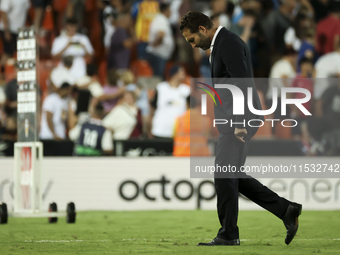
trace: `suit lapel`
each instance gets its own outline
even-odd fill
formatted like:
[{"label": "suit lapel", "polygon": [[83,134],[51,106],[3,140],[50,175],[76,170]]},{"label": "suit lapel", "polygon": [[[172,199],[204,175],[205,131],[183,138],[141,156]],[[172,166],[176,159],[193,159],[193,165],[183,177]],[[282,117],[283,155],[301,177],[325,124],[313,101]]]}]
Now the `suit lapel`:
[{"label": "suit lapel", "polygon": [[213,72],[214,68],[213,70],[214,64],[214,56],[215,56],[218,49],[219,39],[219,38],[221,35],[223,30],[225,30],[227,29],[223,27],[219,32],[215,39],[215,41],[213,47],[213,51],[211,55],[211,65],[210,63],[211,71],[211,76],[214,77]]},{"label": "suit lapel", "polygon": [[211,76],[214,77],[213,74],[214,59],[214,56],[217,50],[217,47],[215,47],[216,45],[216,39],[215,41],[215,45],[213,46],[213,50],[211,56],[211,66],[210,64],[211,70]]}]

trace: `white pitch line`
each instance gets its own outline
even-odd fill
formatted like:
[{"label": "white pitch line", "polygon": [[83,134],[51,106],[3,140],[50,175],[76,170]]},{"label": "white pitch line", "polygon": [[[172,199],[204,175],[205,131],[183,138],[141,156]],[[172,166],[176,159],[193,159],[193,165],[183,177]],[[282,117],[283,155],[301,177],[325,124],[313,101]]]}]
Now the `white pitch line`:
[{"label": "white pitch line", "polygon": [[[32,240],[25,240],[26,243],[61,243],[80,242],[104,242],[115,241],[113,240],[36,240],[38,241]],[[167,239],[121,239],[121,241],[145,241],[162,242],[166,241],[168,242],[177,241],[179,240]],[[267,242],[274,241],[279,241],[283,239],[279,238],[276,238],[278,239],[240,239],[241,242],[248,242],[265,241],[269,241]],[[323,241],[327,240],[332,241],[340,241],[340,238],[330,239],[318,238],[320,239],[301,239],[297,238],[296,241]],[[210,239],[204,239],[207,240],[212,240]]]},{"label": "white pitch line", "polygon": [[62,243],[77,242],[82,242],[85,240],[40,240],[36,241],[30,240],[25,240],[25,242],[26,242],[30,243],[28,242],[43,243]]}]

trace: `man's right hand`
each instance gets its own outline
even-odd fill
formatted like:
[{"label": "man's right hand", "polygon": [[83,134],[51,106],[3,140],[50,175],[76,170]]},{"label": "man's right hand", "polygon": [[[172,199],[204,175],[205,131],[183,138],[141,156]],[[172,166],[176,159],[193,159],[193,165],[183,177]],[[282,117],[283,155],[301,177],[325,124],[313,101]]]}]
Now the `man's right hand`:
[{"label": "man's right hand", "polygon": [[247,135],[247,130],[244,128],[235,128],[234,134],[238,140],[239,140],[244,143],[245,143],[244,136]]}]

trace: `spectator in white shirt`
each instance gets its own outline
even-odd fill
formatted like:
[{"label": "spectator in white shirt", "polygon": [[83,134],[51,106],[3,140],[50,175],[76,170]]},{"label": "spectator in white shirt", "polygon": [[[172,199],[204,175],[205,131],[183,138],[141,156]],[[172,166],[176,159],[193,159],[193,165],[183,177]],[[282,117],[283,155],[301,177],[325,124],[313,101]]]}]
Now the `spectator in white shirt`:
[{"label": "spectator in white shirt", "polygon": [[273,88],[277,88],[278,105],[274,115],[275,118],[282,119],[281,112],[281,88],[286,87],[290,87],[292,82],[296,75],[296,70],[295,70],[297,58],[297,52],[292,49],[287,49],[283,57],[276,62],[272,67],[270,72],[269,81],[269,87],[266,96],[266,105],[269,109],[272,105],[273,93]]},{"label": "spectator in white shirt", "polygon": [[326,90],[331,82],[336,80],[333,78],[340,78],[340,42],[334,51],[326,54],[320,57],[315,64],[316,75],[316,79],[314,91],[314,98],[318,100],[321,99],[322,95]]},{"label": "spectator in white shirt", "polygon": [[96,72],[96,68],[94,64],[88,64],[87,67],[87,74],[77,80],[75,85],[76,85],[78,89],[88,89],[93,97],[97,98],[103,95],[104,94],[104,90],[103,88],[96,77],[95,76]]},{"label": "spectator in white shirt", "polygon": [[77,79],[84,76],[86,73],[86,64],[85,57],[92,57],[94,51],[89,39],[86,35],[81,35],[83,34],[76,33],[77,29],[77,21],[72,18],[67,20],[65,28],[65,33],[57,37],[53,42],[51,54],[56,59],[60,59],[64,56],[73,56],[74,58],[72,67],[71,72],[74,78]]},{"label": "spectator in white shirt", "polygon": [[4,54],[2,55],[1,60],[2,73],[4,73],[4,67],[8,58],[13,56],[16,51],[17,40],[18,30],[21,27],[25,25],[27,13],[30,6],[30,0],[0,0],[0,13],[1,17],[0,28],[0,33],[1,39],[3,43]]},{"label": "spectator in white shirt", "polygon": [[66,125],[68,105],[68,101],[66,98],[70,95],[72,87],[67,83],[63,83],[56,93],[53,93],[46,97],[43,103],[42,108],[42,117],[41,122],[40,135],[39,135],[41,139],[45,139],[66,140]]},{"label": "spectator in white shirt", "polygon": [[114,107],[110,112],[103,120],[103,126],[109,130],[113,131],[113,139],[118,140],[125,140],[135,135],[136,131],[140,134],[142,131],[142,126],[140,112],[135,103],[136,101],[136,96],[134,92],[130,91],[125,91],[123,96],[122,103]]},{"label": "spectator in white shirt", "polygon": [[169,19],[171,13],[169,4],[163,3],[160,6],[160,13],[157,14],[150,25],[148,46],[147,46],[146,50],[149,54],[148,55],[148,61],[154,72],[154,75],[159,76],[164,78],[164,72],[167,60],[171,57],[174,49],[174,40]]},{"label": "spectator in white shirt", "polygon": [[52,70],[50,77],[50,79],[52,87],[52,91],[56,92],[58,88],[60,88],[63,83],[69,83],[71,86],[75,84],[75,80],[72,74],[71,70],[73,63],[73,56],[64,56],[62,59],[61,64]]},{"label": "spectator in white shirt", "polygon": [[156,88],[155,95],[151,102],[150,117],[149,119],[152,120],[151,129],[151,133],[148,135],[155,138],[172,138],[174,130],[176,119],[186,111],[186,99],[190,93],[190,87],[182,83],[185,78],[185,73],[184,68],[178,66],[174,66],[170,71],[170,78],[169,82],[165,81],[158,84]]}]

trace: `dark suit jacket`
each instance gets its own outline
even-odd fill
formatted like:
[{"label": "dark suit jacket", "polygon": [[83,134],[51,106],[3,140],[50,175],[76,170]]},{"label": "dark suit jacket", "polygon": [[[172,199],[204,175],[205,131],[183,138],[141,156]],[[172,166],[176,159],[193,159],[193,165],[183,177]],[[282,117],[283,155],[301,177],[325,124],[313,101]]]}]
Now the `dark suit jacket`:
[{"label": "dark suit jacket", "polygon": [[[236,86],[242,90],[244,97],[244,115],[233,115],[233,98],[230,90],[224,88],[216,89],[222,101],[222,105],[217,101],[219,101],[216,95],[215,96],[217,104],[214,109],[215,113],[215,119],[227,119],[229,124],[222,125],[220,124],[216,126],[221,134],[225,133],[234,132],[235,127],[244,128],[243,124],[234,125],[230,128],[230,122],[231,118],[235,122],[242,122],[246,119],[246,126],[248,133],[251,137],[255,134],[258,128],[254,128],[248,127],[248,120],[253,119],[259,119],[264,120],[263,116],[257,116],[250,112],[247,101],[248,99],[247,93],[248,87],[253,88],[253,104],[254,108],[260,110],[262,109],[253,78],[250,53],[247,46],[241,38],[224,28],[222,28],[219,32],[215,40],[211,57],[211,72],[214,84],[231,84]],[[258,126],[262,123],[253,121],[250,124]]]}]

